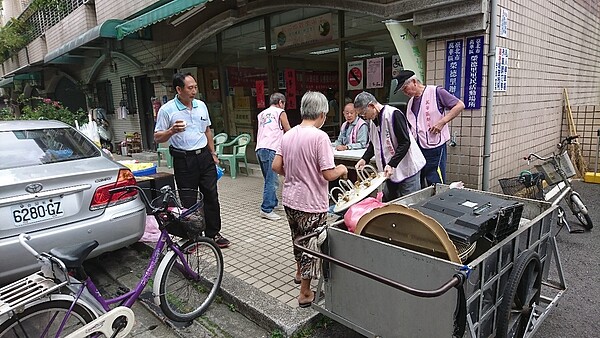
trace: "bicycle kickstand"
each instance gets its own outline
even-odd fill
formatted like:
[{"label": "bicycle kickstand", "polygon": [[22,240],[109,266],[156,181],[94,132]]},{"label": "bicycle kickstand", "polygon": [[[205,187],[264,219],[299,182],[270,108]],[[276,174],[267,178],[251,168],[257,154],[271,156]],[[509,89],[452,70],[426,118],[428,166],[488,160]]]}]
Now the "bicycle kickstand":
[{"label": "bicycle kickstand", "polygon": [[582,233],[585,231],[582,229],[572,229],[569,223],[566,219],[566,214],[563,208],[559,206],[558,211],[558,225],[562,227],[563,225],[566,226],[568,232],[571,233]]}]

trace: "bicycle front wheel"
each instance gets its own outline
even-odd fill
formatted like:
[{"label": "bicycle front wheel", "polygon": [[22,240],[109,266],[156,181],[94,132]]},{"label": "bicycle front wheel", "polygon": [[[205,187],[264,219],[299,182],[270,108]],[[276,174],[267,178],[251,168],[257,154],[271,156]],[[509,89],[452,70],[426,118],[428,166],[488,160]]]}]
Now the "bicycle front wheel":
[{"label": "bicycle front wheel", "polygon": [[[15,315],[0,325],[0,337],[5,338],[54,337],[57,336],[58,331],[64,318],[73,302],[62,300],[55,300],[37,304],[26,309],[22,312]],[[79,304],[75,304],[69,318],[60,334],[61,338],[75,331],[93,320],[94,316]]]},{"label": "bicycle front wheel", "polygon": [[578,194],[572,193],[569,197],[569,206],[573,213],[585,229],[589,230],[593,228],[593,224],[589,214],[585,214],[580,210],[579,206],[584,206],[583,202]]},{"label": "bicycle front wheel", "polygon": [[185,258],[185,262],[175,253],[164,258],[169,260],[162,270],[157,272],[160,276],[159,292],[160,296],[160,306],[165,315],[172,320],[181,322],[190,321],[202,315],[215,298],[220,287],[223,275],[223,257],[221,251],[213,241],[207,238],[201,238],[196,241],[188,241],[179,248]]}]

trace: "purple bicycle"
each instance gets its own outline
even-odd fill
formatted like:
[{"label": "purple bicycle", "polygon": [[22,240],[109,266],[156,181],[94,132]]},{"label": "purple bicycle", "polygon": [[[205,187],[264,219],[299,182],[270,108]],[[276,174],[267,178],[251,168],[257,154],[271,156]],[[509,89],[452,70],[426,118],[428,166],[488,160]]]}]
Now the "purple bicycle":
[{"label": "purple bicycle", "polygon": [[[161,196],[150,202],[139,186],[129,186],[110,190],[114,194],[139,194],[150,208],[159,226],[161,233],[144,274],[134,289],[116,298],[104,299],[81,265],[99,243],[95,241],[51,250],[47,253],[37,253],[27,242],[31,236],[24,234],[19,235],[19,242],[37,258],[42,267],[40,271],[6,286],[0,289],[0,337],[94,337],[103,335],[107,337],[124,337],[130,332],[134,322],[134,315],[130,308],[138,298],[156,270],[155,278],[152,284],[154,300],[169,319],[187,323],[203,314],[218,294],[223,274],[223,257],[219,248],[211,239],[200,236],[205,227],[202,211],[203,201],[200,192],[197,204],[187,209],[183,209],[176,195],[191,192],[174,191],[167,185],[160,190]],[[177,242],[173,240],[172,235],[185,238]]]}]

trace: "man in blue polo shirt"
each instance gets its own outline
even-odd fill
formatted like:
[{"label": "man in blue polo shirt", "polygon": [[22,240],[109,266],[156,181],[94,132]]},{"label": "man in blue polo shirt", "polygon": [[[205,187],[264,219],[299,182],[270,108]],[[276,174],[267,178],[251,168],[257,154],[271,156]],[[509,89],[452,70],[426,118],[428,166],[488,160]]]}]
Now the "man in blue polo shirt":
[{"label": "man in blue polo shirt", "polygon": [[230,246],[230,242],[220,234],[221,226],[220,204],[218,199],[216,166],[219,162],[215,149],[210,128],[211,123],[205,102],[195,99],[198,89],[196,81],[191,74],[175,73],[173,79],[173,86],[177,93],[176,97],[162,106],[158,113],[154,136],[155,142],[160,143],[170,141],[170,152],[173,157],[174,174],[182,203],[185,208],[192,206],[197,200],[197,193],[192,192],[199,189],[203,196],[206,227],[205,233],[206,237],[213,238],[217,245],[222,248]]}]

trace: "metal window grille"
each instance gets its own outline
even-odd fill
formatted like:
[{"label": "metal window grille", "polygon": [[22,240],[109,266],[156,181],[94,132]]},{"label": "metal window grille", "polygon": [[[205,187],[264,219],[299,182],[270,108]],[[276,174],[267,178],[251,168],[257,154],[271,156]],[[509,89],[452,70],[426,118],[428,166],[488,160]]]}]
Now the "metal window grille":
[{"label": "metal window grille", "polygon": [[134,80],[131,76],[121,77],[121,84],[122,100],[121,105],[126,107],[130,114],[134,114],[137,112],[136,99]]},{"label": "metal window grille", "polygon": [[21,15],[21,19],[24,19],[27,24],[31,29],[30,35],[29,37],[31,41],[39,37],[48,29],[58,23],[77,8],[88,3],[93,3],[93,1],[87,0],[63,0],[64,2],[60,6],[34,11],[30,9],[30,6],[33,1],[29,0],[23,0],[22,3],[23,7],[27,7]]},{"label": "metal window grille", "polygon": [[102,81],[97,83],[97,88],[96,86],[98,101],[98,106],[105,109],[108,114],[112,114],[115,112],[114,101],[112,91],[112,85],[110,81]]}]

